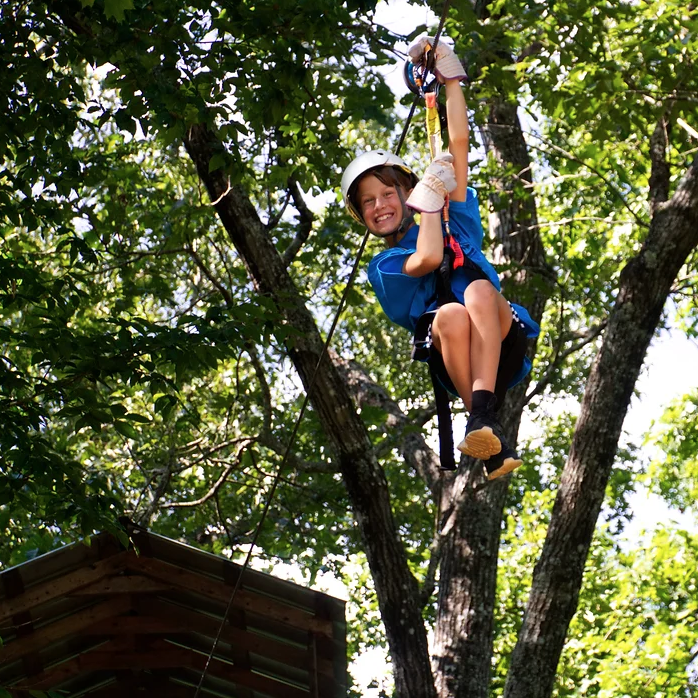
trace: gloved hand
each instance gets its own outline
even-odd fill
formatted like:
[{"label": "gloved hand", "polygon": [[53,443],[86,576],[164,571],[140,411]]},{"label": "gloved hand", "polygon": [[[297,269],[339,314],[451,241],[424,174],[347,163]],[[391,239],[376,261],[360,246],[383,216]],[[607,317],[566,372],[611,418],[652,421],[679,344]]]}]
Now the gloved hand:
[{"label": "gloved hand", "polygon": [[457,185],[455,171],[452,164],[453,156],[448,153],[442,153],[429,166],[421,179],[412,191],[406,202],[407,206],[421,212],[437,212],[443,208],[447,194],[455,189]]},{"label": "gloved hand", "polygon": [[[435,71],[438,77],[445,79],[465,79],[467,76],[464,68],[461,62],[450,47],[443,42],[443,37],[441,37],[436,49],[435,60]],[[432,37],[423,36],[414,43],[409,49],[408,53],[412,62],[416,64],[420,63],[423,59],[427,41],[433,46],[434,38]]]}]

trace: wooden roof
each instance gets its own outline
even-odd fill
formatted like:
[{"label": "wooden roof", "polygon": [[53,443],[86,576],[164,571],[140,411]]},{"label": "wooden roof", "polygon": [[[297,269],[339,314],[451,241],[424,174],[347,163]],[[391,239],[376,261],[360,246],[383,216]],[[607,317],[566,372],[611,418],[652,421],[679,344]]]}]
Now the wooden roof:
[{"label": "wooden roof", "polygon": [[[124,549],[111,534],[101,534],[91,539],[91,545],[72,544],[0,573],[0,687],[12,687],[14,696],[29,696],[28,691],[61,690],[66,697],[107,698],[116,697],[193,698],[242,566],[146,531],[133,529],[131,537],[137,549]],[[346,651],[344,601],[247,569],[198,696],[233,698],[338,698],[346,696]]]}]

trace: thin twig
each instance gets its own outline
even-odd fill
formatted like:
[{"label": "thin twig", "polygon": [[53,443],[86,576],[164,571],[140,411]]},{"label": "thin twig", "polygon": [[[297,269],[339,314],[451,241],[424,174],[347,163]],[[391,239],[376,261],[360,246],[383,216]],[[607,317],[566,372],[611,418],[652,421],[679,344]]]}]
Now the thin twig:
[{"label": "thin twig", "polygon": [[540,394],[547,386],[550,382],[554,373],[568,356],[578,351],[591,342],[603,332],[607,325],[607,320],[604,320],[596,326],[589,329],[584,338],[580,341],[572,345],[566,350],[559,353],[554,362],[550,363],[545,373],[538,382],[535,387],[524,399],[524,406],[529,403],[531,399]]},{"label": "thin twig", "polygon": [[196,500],[187,502],[173,502],[161,504],[159,508],[189,508],[199,506],[214,497],[223,485],[232,471],[239,466],[245,449],[255,440],[246,438],[240,445],[236,454],[234,462],[229,462],[215,483],[204,496]]},{"label": "thin twig", "polygon": [[229,291],[223,285],[215,275],[211,271],[195,249],[193,243],[189,243],[186,248],[186,250],[206,277],[215,287],[219,292],[223,298],[228,308],[232,308],[234,304],[233,298]]},{"label": "thin twig", "polygon": [[288,267],[309,237],[315,217],[303,198],[298,182],[293,179],[289,181],[289,190],[299,215],[300,221],[296,235],[284,252],[282,257],[284,265]]}]

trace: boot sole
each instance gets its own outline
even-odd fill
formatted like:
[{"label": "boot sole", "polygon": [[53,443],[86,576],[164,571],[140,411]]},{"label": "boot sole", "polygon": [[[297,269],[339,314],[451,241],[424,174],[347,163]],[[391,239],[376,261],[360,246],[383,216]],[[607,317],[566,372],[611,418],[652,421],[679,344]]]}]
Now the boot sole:
[{"label": "boot sole", "polygon": [[490,481],[498,478],[511,472],[522,465],[523,461],[520,459],[506,458],[500,466],[500,467],[491,472],[487,473],[487,477]]},{"label": "boot sole", "polygon": [[479,459],[486,460],[495,455],[499,454],[502,448],[500,440],[489,426],[485,426],[466,435],[464,439],[457,447],[459,451],[466,455]]}]

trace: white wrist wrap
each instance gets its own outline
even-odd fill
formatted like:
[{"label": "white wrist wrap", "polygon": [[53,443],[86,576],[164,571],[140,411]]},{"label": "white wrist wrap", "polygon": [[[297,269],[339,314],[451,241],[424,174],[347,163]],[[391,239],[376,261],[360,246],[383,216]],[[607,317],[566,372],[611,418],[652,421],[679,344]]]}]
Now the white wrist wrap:
[{"label": "white wrist wrap", "polygon": [[[445,79],[463,79],[467,77],[466,72],[461,62],[450,47],[440,40],[436,48],[435,63],[435,70],[438,75]],[[424,58],[424,52],[428,43],[433,46],[434,38],[423,36],[409,47],[408,53],[413,63],[420,63]]]},{"label": "white wrist wrap", "polygon": [[446,193],[446,189],[442,181],[433,175],[427,173],[415,187],[406,202],[407,206],[421,212],[437,212],[443,209]]},{"label": "white wrist wrap", "polygon": [[445,51],[442,52],[442,45],[437,46],[435,68],[437,73],[444,79],[457,79],[461,80],[466,78],[466,73],[461,62],[449,47],[444,46]]}]

